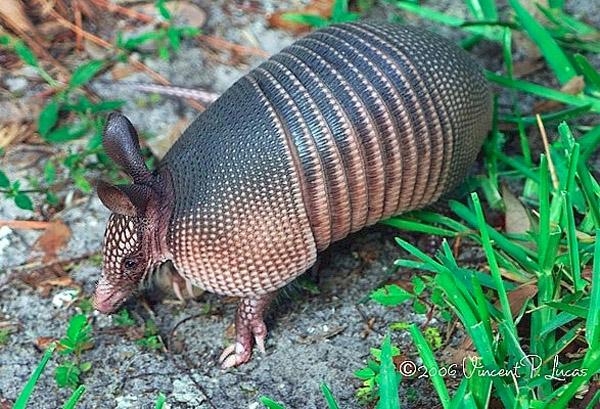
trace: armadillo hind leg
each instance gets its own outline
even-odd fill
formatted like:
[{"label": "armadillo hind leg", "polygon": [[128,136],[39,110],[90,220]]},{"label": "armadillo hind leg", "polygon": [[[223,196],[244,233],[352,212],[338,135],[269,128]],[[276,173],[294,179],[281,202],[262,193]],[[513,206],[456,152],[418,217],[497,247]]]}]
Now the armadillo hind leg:
[{"label": "armadillo hind leg", "polygon": [[249,361],[252,355],[253,345],[256,343],[257,348],[263,353],[265,352],[264,342],[267,335],[267,329],[263,317],[267,309],[274,297],[275,293],[270,293],[261,296],[242,298],[238,306],[235,319],[236,337],[235,343],[224,350],[219,359],[223,368],[227,368],[240,365]]}]

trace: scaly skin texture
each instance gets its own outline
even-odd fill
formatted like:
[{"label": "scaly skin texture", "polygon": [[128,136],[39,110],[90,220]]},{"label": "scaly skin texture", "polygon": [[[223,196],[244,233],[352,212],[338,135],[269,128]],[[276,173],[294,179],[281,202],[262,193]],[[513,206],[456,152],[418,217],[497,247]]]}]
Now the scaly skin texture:
[{"label": "scaly skin texture", "polygon": [[[315,262],[317,253],[350,233],[387,217],[431,204],[460,181],[475,158],[491,122],[491,95],[479,66],[465,52],[440,37],[420,29],[377,23],[353,23],[332,26],[315,32],[278,53],[237,82],[191,124],[162,161],[157,174],[170,175],[172,189],[146,178],[141,184],[151,184],[173,198],[170,215],[159,220],[165,236],[154,240],[164,244],[148,257],[151,265],[168,257],[186,281],[215,293],[243,297],[236,318],[236,344],[222,354],[223,366],[239,365],[250,358],[254,340],[262,347],[267,332],[262,317],[275,291],[308,269]],[[146,211],[135,203],[138,220]]]}]

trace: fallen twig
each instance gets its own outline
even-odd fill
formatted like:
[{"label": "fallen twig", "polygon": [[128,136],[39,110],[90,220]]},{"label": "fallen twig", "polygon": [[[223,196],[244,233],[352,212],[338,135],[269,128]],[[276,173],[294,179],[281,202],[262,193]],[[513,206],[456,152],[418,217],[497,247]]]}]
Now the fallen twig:
[{"label": "fallen twig", "polygon": [[[63,17],[54,10],[50,10],[50,13],[60,24],[76,33],[80,33],[85,38],[94,43],[107,49],[116,50],[117,48],[105,40],[86,31],[81,29],[74,24]],[[152,78],[163,85],[172,85],[169,81],[161,75],[146,65],[141,62],[128,57],[129,63],[136,68],[145,72]],[[205,107],[197,101],[190,99],[186,99],[187,103],[193,108],[200,111],[204,111]]]},{"label": "fallen twig", "polygon": [[198,39],[215,48],[219,49],[224,48],[235,52],[239,54],[250,55],[258,56],[263,58],[267,58],[271,55],[267,51],[254,47],[245,46],[231,42],[222,38],[208,35],[199,35]]},{"label": "fallen twig", "polygon": [[45,229],[53,222],[41,221],[14,220],[0,220],[0,227],[4,226],[8,226],[9,228],[16,229]]},{"label": "fallen twig", "polygon": [[539,129],[542,139],[546,156],[548,163],[548,168],[550,172],[554,188],[557,189],[559,188],[559,183],[554,164],[551,156],[549,144],[545,128],[541,118],[540,114],[536,114],[536,118]]},{"label": "fallen twig", "polygon": [[113,3],[107,0],[92,0],[93,3],[110,11],[110,12],[114,12],[146,23],[150,23],[154,21],[154,18],[151,16]]}]

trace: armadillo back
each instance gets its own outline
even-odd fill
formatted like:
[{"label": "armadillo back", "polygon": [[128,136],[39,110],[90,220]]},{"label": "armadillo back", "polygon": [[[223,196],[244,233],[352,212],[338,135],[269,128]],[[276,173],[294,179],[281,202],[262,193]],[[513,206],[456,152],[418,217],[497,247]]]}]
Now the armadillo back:
[{"label": "armadillo back", "polygon": [[462,179],[475,158],[491,123],[491,97],[480,67],[467,53],[437,35],[412,27],[375,23],[355,23],[332,26],[316,32],[298,41],[260,66],[249,75],[277,110],[281,127],[293,144],[302,171],[300,175],[311,225],[320,250],[330,243],[383,218],[432,203]]},{"label": "armadillo back", "polygon": [[350,233],[386,217],[430,204],[456,184],[473,162],[491,122],[491,97],[480,68],[466,53],[440,37],[419,29],[379,23],[353,23],[332,26],[312,33],[266,61],[233,86],[188,128],[163,161],[173,175],[176,200],[169,238],[176,263],[206,288],[219,293],[238,295],[262,294],[289,282],[313,263],[317,252]]}]

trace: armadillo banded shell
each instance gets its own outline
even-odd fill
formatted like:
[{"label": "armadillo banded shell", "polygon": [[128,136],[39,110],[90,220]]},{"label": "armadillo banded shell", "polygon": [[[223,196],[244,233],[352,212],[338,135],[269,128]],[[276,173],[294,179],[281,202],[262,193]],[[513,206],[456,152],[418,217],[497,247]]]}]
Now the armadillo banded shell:
[{"label": "armadillo banded shell", "polygon": [[296,151],[292,156],[299,159],[300,177],[312,230],[319,250],[353,232],[384,218],[431,203],[460,180],[476,156],[491,119],[489,90],[480,68],[466,53],[436,35],[419,29],[381,24],[360,23],[333,26],[313,33],[285,49],[250,74],[277,112],[280,124]]},{"label": "armadillo banded shell", "polygon": [[172,174],[175,202],[167,240],[175,264],[193,283],[216,293],[241,296],[261,295],[281,287],[314,263],[317,251],[355,231],[386,217],[430,204],[456,184],[473,162],[491,122],[491,97],[480,67],[465,52],[440,37],[420,29],[377,23],[353,23],[332,26],[315,32],[284,49],[237,82],[189,126],[161,163]]}]

